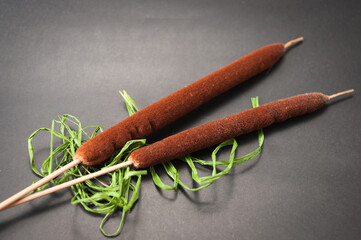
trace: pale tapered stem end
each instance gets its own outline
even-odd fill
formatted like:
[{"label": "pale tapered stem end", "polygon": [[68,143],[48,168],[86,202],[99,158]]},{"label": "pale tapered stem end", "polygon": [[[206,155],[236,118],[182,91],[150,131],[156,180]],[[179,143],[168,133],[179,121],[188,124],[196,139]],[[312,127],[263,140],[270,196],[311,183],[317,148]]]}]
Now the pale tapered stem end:
[{"label": "pale tapered stem end", "polygon": [[329,100],[340,96],[348,94],[354,92],[354,89],[349,89],[351,90],[344,91],[330,95],[328,96]]},{"label": "pale tapered stem end", "polygon": [[79,178],[74,179],[52,187],[35,193],[20,199],[19,200],[8,205],[4,208],[1,210],[4,210],[18,205],[41,197],[49,194],[66,188],[74,185],[91,179],[105,174],[114,171],[118,169],[132,165],[132,162],[128,161],[126,161],[110,167],[92,173]]},{"label": "pale tapered stem end", "polygon": [[0,203],[0,211],[7,209],[8,207],[31,192],[35,190],[50,181],[58,176],[64,172],[81,163],[81,161],[77,159],[74,159],[73,161],[55,171],[43,178],[33,184],[29,186],[17,193]]},{"label": "pale tapered stem end", "polygon": [[294,45],[303,41],[304,39],[303,37],[299,37],[299,38],[291,40],[285,44],[284,45],[285,49],[289,48],[290,46]]}]

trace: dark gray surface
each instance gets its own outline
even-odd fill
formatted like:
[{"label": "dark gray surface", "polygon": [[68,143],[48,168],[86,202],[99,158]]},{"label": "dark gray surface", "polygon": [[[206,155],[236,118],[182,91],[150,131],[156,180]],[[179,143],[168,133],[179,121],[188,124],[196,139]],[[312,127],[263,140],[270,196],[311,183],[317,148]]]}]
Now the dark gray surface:
[{"label": "dark gray surface", "polygon": [[[360,112],[361,12],[360,1],[279,1],[22,1],[0,1],[0,108],[1,114],[0,165],[1,201],[37,179],[30,170],[27,152],[27,137],[38,127],[50,127],[51,120],[64,113],[74,114],[86,125],[102,124],[109,127],[127,116],[118,90],[125,89],[142,108],[230,62],[262,46],[276,42],[286,42],[301,35],[305,37],[304,43],[294,48],[271,70],[239,86],[153,136],[152,140],[249,108],[251,96],[259,96],[261,104],[305,92],[319,91],[328,94],[352,88],[357,90],[353,96],[332,104],[320,112],[265,129],[265,144],[261,156],[244,165],[235,167],[229,175],[222,178],[209,188],[196,193],[186,191],[168,192],[158,191],[150,178],[145,178],[141,185],[140,199],[126,219],[123,230],[118,238],[128,239],[357,239],[361,234],[361,197]],[[70,205],[71,193],[64,191],[0,213],[0,239],[104,239],[98,228],[102,217],[87,213],[81,207]],[[238,138],[240,145],[238,156],[252,150],[257,146],[256,133]],[[37,142],[37,158],[45,156],[49,140],[44,134],[44,139]],[[120,218],[114,218],[105,228],[110,232],[114,230]],[[183,179],[189,183],[190,177],[186,168],[179,164]],[[198,156],[208,158],[209,151],[202,151]]]}]

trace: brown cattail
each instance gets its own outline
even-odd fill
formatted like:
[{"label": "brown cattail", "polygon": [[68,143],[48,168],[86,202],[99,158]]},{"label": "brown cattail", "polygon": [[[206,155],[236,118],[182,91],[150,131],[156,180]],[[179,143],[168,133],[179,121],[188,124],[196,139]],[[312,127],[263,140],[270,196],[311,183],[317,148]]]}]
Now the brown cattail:
[{"label": "brown cattail", "polygon": [[138,149],[131,153],[129,160],[136,168],[144,168],[178,158],[190,153],[209,147],[235,137],[272,125],[273,123],[282,122],[290,118],[313,112],[323,107],[330,97],[321,93],[308,93],[280,100],[270,103],[216,120],[171,136],[150,145]]},{"label": "brown cattail", "polygon": [[269,68],[277,62],[283,55],[287,47],[303,40],[300,38],[285,44],[277,43],[263,47],[206,76],[191,84],[152,104],[93,138],[82,145],[76,152],[74,159],[80,160],[84,165],[91,165],[99,163],[110,157],[115,150],[122,148],[125,143],[130,140],[144,138],[193,110],[199,106],[235,86],[247,80]]}]

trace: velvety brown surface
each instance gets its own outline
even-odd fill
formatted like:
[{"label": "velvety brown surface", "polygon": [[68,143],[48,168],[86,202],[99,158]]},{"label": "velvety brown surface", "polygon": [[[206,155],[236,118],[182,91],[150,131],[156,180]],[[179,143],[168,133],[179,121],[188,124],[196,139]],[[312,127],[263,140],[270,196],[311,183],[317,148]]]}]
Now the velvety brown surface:
[{"label": "velvety brown surface", "polygon": [[152,104],[128,118],[124,120],[83,144],[77,151],[75,156],[82,161],[83,164],[90,165],[99,163],[110,157],[114,151],[121,148],[128,140],[144,138],[153,132],[165,126],[193,110],[204,103],[244,81],[264,71],[276,63],[284,53],[284,45],[281,43],[276,43],[261,48],[241,58],[218,70],[181,89]]},{"label": "velvety brown surface", "polygon": [[291,118],[315,111],[321,108],[328,100],[328,96],[318,93],[309,93],[288,98],[262,105],[256,108],[251,109],[219,119],[179,133],[147,146],[136,150],[130,155],[129,159],[136,168],[144,168],[174,159],[185,155],[214,145],[222,142],[228,139],[269,126],[274,123],[281,122]]}]

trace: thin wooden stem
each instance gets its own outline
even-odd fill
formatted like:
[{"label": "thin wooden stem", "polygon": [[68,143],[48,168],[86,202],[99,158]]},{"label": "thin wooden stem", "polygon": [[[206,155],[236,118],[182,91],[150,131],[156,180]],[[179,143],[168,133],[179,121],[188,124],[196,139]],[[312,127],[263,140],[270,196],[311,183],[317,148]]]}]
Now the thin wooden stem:
[{"label": "thin wooden stem", "polygon": [[105,174],[113,171],[133,164],[131,163],[133,162],[127,161],[110,167],[84,176],[64,183],[44,190],[30,195],[19,200],[10,205],[3,209],[4,210],[18,205],[38,198],[49,194],[63,189],[74,185],[91,179]]},{"label": "thin wooden stem", "polygon": [[345,91],[341,92],[331,95],[327,96],[330,98],[328,99],[332,99],[342,95],[348,94],[354,92],[354,89],[352,89]]},{"label": "thin wooden stem", "polygon": [[299,38],[292,40],[288,42],[284,45],[285,49],[286,49],[293,45],[303,41],[304,38],[303,37],[299,37]]},{"label": "thin wooden stem", "polygon": [[43,185],[61,174],[66,171],[79,164],[81,161],[77,159],[74,159],[73,161],[53,172],[40,180],[29,186],[17,193],[0,203],[0,211],[5,209],[13,203],[24,197],[26,195],[35,190]]}]

